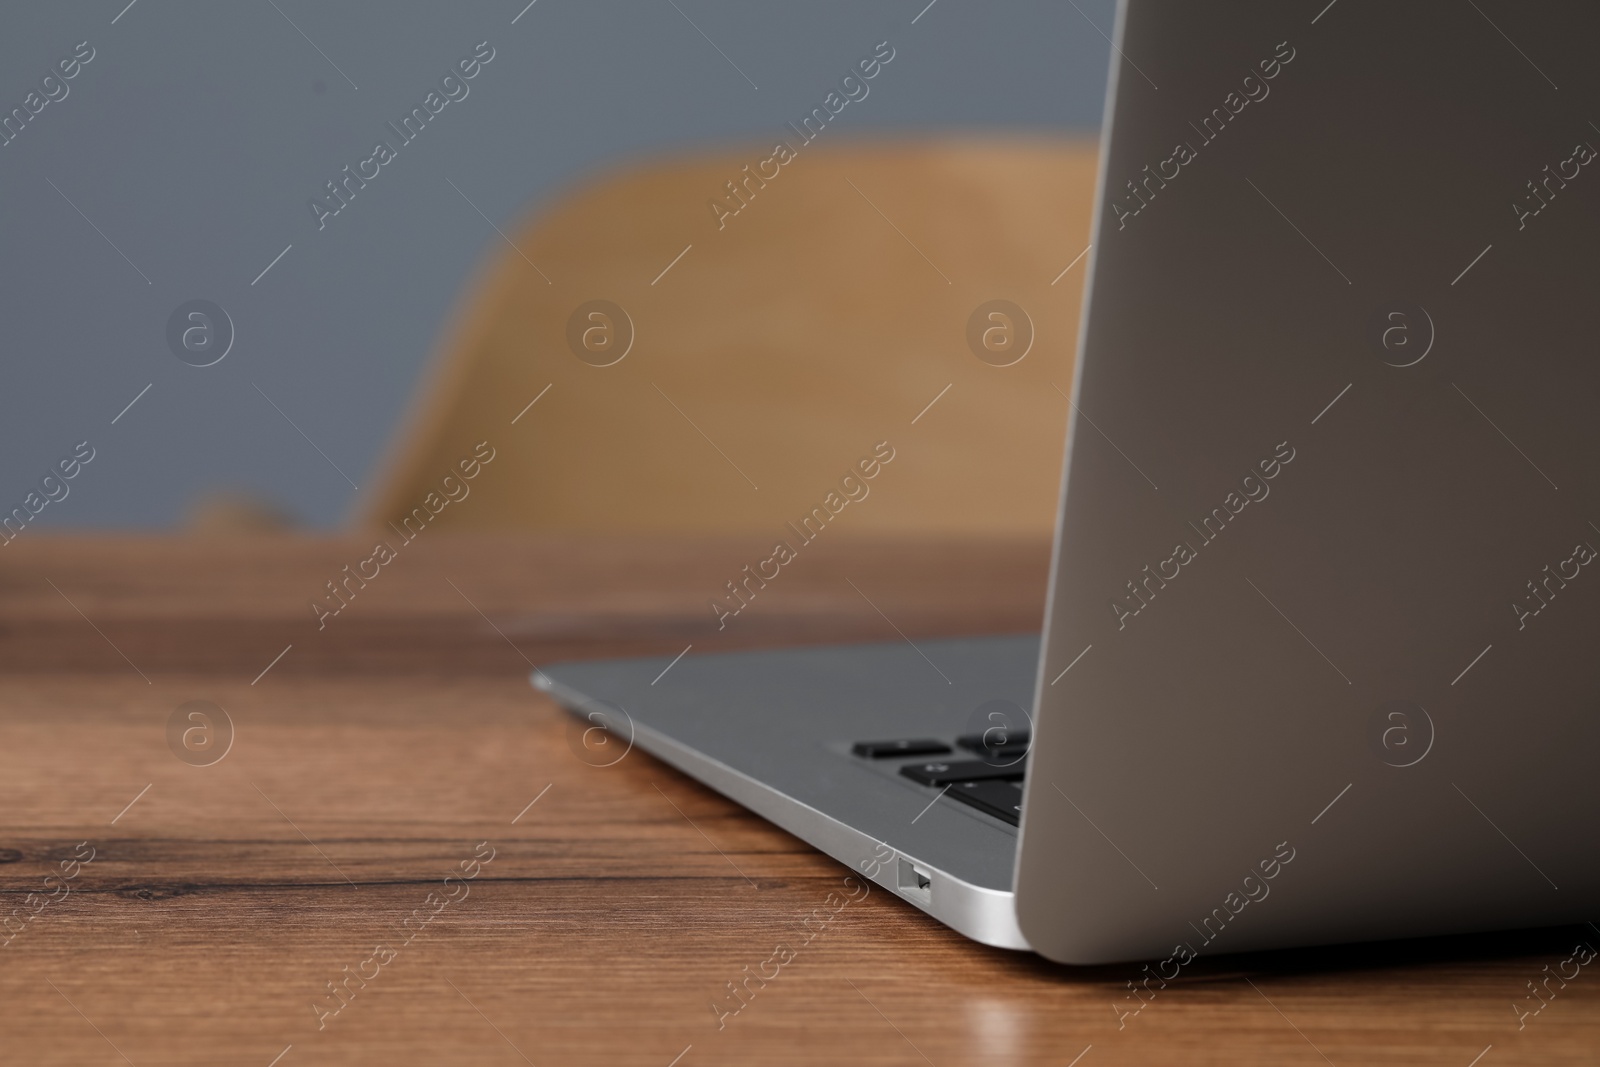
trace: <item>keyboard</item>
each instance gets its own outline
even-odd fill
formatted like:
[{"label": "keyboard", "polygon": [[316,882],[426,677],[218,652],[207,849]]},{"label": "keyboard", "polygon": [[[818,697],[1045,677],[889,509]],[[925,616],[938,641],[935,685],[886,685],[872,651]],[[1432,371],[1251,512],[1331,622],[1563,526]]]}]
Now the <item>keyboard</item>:
[{"label": "keyboard", "polygon": [[1014,826],[1019,825],[1029,735],[1015,730],[992,730],[987,733],[960,736],[952,744],[936,739],[923,738],[856,742],[851,753],[862,760],[900,760],[899,774],[941,796],[945,795]]}]

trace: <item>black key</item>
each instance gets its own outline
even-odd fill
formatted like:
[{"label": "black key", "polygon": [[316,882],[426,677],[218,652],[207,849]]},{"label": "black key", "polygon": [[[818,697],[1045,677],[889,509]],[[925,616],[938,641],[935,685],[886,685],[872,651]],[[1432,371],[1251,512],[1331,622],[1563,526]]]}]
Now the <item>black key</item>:
[{"label": "black key", "polygon": [[995,729],[982,734],[965,735],[957,739],[957,745],[983,756],[993,758],[1021,758],[1026,755],[1030,741],[1029,733],[1020,731]]},{"label": "black key", "polygon": [[1022,763],[1006,766],[998,766],[982,761],[958,761],[954,762],[931,762],[911,764],[901,767],[900,773],[922,784],[937,787],[957,782],[994,779],[1022,779],[1025,767]]},{"label": "black key", "polygon": [[937,740],[919,739],[905,740],[861,742],[856,743],[852,750],[855,755],[871,759],[878,759],[901,756],[927,756],[947,754],[952,750],[945,744]]},{"label": "black key", "polygon": [[1019,825],[1022,800],[1021,785],[1013,781],[999,780],[956,782],[947,792],[948,796],[994,816],[1014,826]]}]

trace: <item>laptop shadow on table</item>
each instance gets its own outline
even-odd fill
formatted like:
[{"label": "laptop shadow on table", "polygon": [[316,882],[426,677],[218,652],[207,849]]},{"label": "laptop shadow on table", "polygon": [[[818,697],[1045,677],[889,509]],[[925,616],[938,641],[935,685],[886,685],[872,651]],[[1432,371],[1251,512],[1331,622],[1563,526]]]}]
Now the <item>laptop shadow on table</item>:
[{"label": "laptop shadow on table", "polygon": [[[1385,972],[1460,964],[1551,956],[1569,953],[1575,941],[1595,942],[1596,936],[1591,927],[1569,925],[1504,931],[1206,956],[1201,956],[1184,966],[1181,973],[1166,983],[1166,988],[1236,982],[1243,978],[1318,976]],[[1013,972],[1049,981],[1071,980],[1110,984],[1124,990],[1128,981],[1143,978],[1146,961],[1088,966],[1060,965],[1036,955],[993,950]]]}]

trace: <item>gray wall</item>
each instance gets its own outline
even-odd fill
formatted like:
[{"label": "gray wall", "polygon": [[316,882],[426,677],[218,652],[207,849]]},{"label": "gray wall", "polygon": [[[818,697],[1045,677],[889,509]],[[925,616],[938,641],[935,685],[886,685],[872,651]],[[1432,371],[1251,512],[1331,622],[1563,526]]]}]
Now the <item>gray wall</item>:
[{"label": "gray wall", "polygon": [[[90,441],[96,457],[28,527],[164,527],[178,522],[198,493],[237,488],[277,501],[301,522],[327,528],[349,515],[407,405],[442,323],[472,268],[499,238],[450,181],[502,229],[596,169],[646,154],[773,136],[786,121],[811,109],[854,61],[888,38],[898,54],[867,100],[842,114],[841,133],[878,136],[906,131],[1090,131],[1098,124],[1107,65],[1112,0],[1025,0],[988,5],[969,0],[784,3],[690,0],[624,3],[539,0],[513,23],[526,0],[329,4],[303,0],[158,0],[32,3],[7,0],[0,14],[0,113],[10,113],[85,39],[95,55],[0,151],[0,366],[0,511],[10,511],[78,441]],[[482,40],[496,51],[463,100],[451,104],[321,231],[306,202],[343,168],[367,157],[386,131]],[[180,303],[212,300],[232,317],[236,341],[221,363],[197,369],[169,351],[166,322]],[[251,281],[289,244],[293,247],[256,284]]]}]

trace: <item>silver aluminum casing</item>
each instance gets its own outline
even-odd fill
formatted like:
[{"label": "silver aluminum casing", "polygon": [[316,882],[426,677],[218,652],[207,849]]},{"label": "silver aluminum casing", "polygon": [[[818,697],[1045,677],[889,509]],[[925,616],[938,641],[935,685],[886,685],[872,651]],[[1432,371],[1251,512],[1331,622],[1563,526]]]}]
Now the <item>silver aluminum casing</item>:
[{"label": "silver aluminum casing", "polygon": [[[1599,303],[1600,167],[1579,161],[1600,139],[1586,109],[1600,94],[1591,48],[1600,37],[1600,8],[1570,3],[1528,7],[1366,0],[1192,4],[1131,0],[1123,5],[1077,376],[1071,425],[1016,879],[1019,926],[1035,951],[1072,964],[1156,957],[1180,968],[1187,955],[1584,921],[1600,909],[1600,715],[1600,569],[1582,560],[1600,546]],[[1255,70],[1254,100],[1234,113],[1226,98]],[[1286,442],[1295,457],[1266,480],[1259,466]],[[1267,82],[1259,68],[1283,43],[1294,55]],[[1194,158],[1162,166],[1186,142]],[[1229,115],[1197,126],[1214,106]]]},{"label": "silver aluminum casing", "polygon": [[[574,712],[568,740],[577,756],[601,770],[622,762],[634,746],[715,789],[975,941],[1003,948],[1027,949],[1017,924],[1011,885],[1017,835],[1012,827],[903,778],[896,771],[905,760],[867,761],[850,754],[852,741],[936,735],[949,739],[970,730],[971,709],[997,698],[1026,704],[1040,645],[1036,635],[917,642],[920,652],[903,643],[754,652],[560,664],[531,673],[532,684]],[[903,869],[920,871],[932,883],[924,890],[901,876]],[[925,652],[956,681],[947,684],[922,657]]]}]

